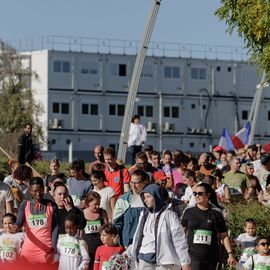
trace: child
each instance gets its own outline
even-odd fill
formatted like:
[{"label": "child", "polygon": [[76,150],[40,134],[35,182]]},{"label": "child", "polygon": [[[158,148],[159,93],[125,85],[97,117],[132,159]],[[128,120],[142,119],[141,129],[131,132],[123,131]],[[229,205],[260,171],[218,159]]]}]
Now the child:
[{"label": "child", "polygon": [[111,256],[118,254],[122,254],[124,251],[123,247],[115,245],[114,240],[117,235],[117,230],[115,226],[109,223],[108,224],[104,224],[100,229],[100,238],[103,244],[103,245],[97,248],[95,256],[94,269],[95,270],[99,270],[106,269],[106,267],[109,267],[108,262]]},{"label": "child", "polygon": [[246,219],[244,225],[244,231],[246,232],[241,234],[234,240],[237,245],[240,245],[242,253],[241,256],[240,260],[240,264],[244,264],[248,259],[250,256],[256,253],[256,248],[255,250],[256,244],[256,242],[258,238],[256,235],[256,224],[254,220],[252,219]]},{"label": "child", "polygon": [[8,213],[3,216],[2,221],[4,229],[4,231],[0,236],[0,258],[1,262],[15,262],[17,258],[21,248],[22,243],[24,238],[23,233],[13,233],[12,226],[15,224],[16,220],[16,216],[10,213]]},{"label": "child", "polygon": [[267,239],[268,238],[262,237],[257,240],[257,242],[256,249],[258,254],[252,255],[248,258],[248,259],[243,265],[239,264],[237,264],[236,268],[239,269],[249,270],[250,269],[270,269],[270,264],[269,247],[269,243]]},{"label": "child", "polygon": [[81,239],[77,234],[80,224],[80,219],[75,214],[71,214],[66,217],[65,222],[65,229],[66,235],[62,238],[58,240],[57,248],[57,252],[60,257],[59,260],[59,266],[58,270],[87,270],[90,261],[88,253],[87,245],[84,240]]}]

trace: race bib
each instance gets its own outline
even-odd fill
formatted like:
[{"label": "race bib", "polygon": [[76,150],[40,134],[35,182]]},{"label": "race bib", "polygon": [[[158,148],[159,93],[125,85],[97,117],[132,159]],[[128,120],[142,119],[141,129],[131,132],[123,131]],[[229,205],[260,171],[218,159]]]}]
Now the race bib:
[{"label": "race bib", "polygon": [[111,268],[110,267],[110,263],[106,261],[107,262],[103,262],[102,265],[102,270],[110,270]]},{"label": "race bib", "polygon": [[254,269],[255,270],[270,270],[270,266],[262,263],[257,263],[259,264],[255,264]]},{"label": "race bib", "polygon": [[47,219],[46,214],[41,214],[39,215],[31,215],[28,219],[28,223],[30,228],[43,228],[47,227]]},{"label": "race bib", "polygon": [[15,261],[16,259],[16,249],[13,247],[6,247],[4,246],[0,248],[0,258],[3,260],[11,261]]},{"label": "race bib", "polygon": [[78,257],[80,253],[79,244],[71,242],[63,242],[60,244],[61,250],[61,255],[74,257]]},{"label": "race bib", "polygon": [[210,245],[211,243],[212,235],[212,231],[204,230],[196,230],[194,234],[193,243],[196,244],[203,244]]},{"label": "race bib", "polygon": [[101,226],[101,221],[99,220],[95,220],[97,221],[87,221],[87,224],[85,228],[85,233],[88,234],[98,233]]}]

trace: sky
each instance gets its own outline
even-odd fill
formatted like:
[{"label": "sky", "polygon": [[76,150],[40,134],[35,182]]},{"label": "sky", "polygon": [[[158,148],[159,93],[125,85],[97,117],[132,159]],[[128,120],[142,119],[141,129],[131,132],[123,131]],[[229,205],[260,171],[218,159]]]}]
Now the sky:
[{"label": "sky", "polygon": [[[42,0],[1,0],[1,10],[0,23],[1,27],[0,34],[1,39],[17,46],[19,40],[23,41],[32,37],[36,38],[41,36],[58,35],[77,37],[109,38],[113,39],[136,40],[141,40],[149,13],[155,0]],[[215,10],[220,6],[220,0],[162,0],[161,3],[151,40],[157,42],[173,42],[228,46],[239,47],[243,47],[243,41],[235,34],[232,36],[226,33],[227,26],[214,15]]]}]

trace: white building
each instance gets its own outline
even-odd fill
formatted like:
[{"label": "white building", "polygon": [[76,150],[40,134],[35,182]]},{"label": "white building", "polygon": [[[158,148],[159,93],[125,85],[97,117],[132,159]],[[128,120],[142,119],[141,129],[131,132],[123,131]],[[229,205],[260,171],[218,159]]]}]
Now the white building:
[{"label": "white building", "polygon": [[[260,80],[256,73],[256,68],[244,61],[238,60],[223,60],[193,57],[189,57],[153,55],[146,57],[137,96],[134,113],[141,115],[141,122],[147,127],[148,135],[147,144],[152,144],[156,150],[169,149],[180,149],[194,152],[209,151],[209,146],[218,143],[223,127],[228,128],[232,135],[246,123],[257,84]],[[40,120],[44,129],[45,141],[42,146],[42,150],[54,152],[61,158],[67,157],[68,145],[72,141],[74,152],[74,158],[79,157],[89,159],[89,153],[97,143],[106,146],[118,146],[123,117],[126,104],[128,90],[136,57],[135,54],[99,52],[79,52],[68,50],[40,50],[27,53],[30,57],[30,65],[32,70],[38,74],[38,80],[31,81],[31,86],[34,91],[36,100],[41,102],[45,108]],[[270,93],[268,87],[264,92],[264,97],[261,107],[255,134],[255,140],[259,143],[267,142],[270,132]]]}]

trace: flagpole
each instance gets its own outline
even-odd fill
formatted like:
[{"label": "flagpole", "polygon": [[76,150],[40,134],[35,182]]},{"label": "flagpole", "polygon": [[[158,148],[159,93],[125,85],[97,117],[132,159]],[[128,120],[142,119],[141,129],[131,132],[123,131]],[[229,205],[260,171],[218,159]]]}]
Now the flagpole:
[{"label": "flagpole", "polygon": [[253,115],[249,116],[251,117],[251,128],[249,140],[249,145],[251,145],[253,143],[255,131],[257,119],[258,119],[259,110],[262,97],[262,93],[264,89],[266,86],[265,80],[266,78],[266,73],[267,72],[263,71],[261,79],[261,81],[256,87],[256,92],[254,98],[254,106],[252,103]]}]

